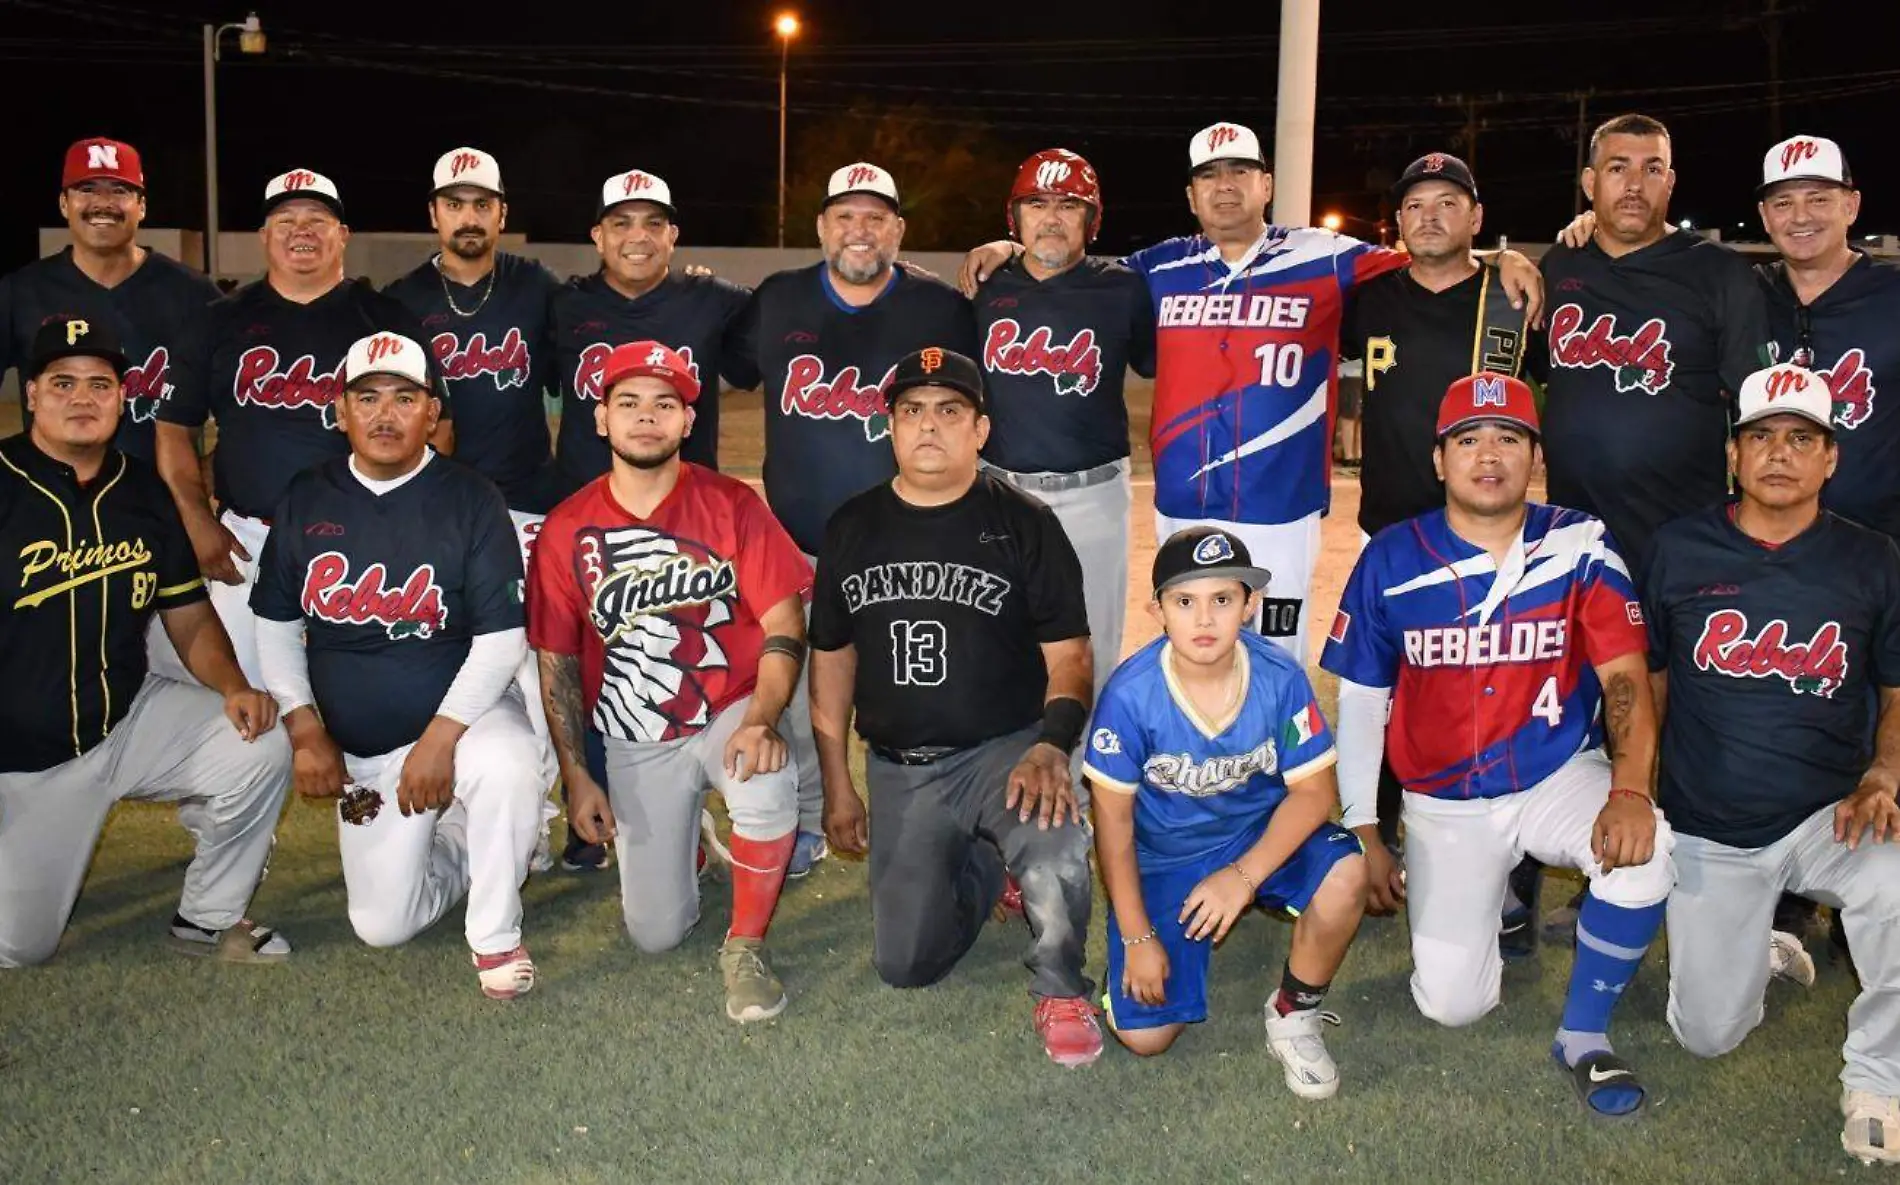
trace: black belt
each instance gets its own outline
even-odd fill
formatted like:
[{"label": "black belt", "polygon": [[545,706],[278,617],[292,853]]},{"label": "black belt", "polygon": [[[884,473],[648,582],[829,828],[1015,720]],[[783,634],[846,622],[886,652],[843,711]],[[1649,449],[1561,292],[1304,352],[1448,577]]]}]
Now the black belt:
[{"label": "black belt", "polygon": [[874,756],[891,763],[906,766],[923,766],[931,764],[964,750],[960,747],[944,746],[924,746],[902,749],[871,745],[867,747]]}]

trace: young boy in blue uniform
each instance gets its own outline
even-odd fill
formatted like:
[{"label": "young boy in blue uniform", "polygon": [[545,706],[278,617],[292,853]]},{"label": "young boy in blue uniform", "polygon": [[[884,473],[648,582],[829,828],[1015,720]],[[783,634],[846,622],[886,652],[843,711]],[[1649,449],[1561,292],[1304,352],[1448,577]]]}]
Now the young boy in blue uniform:
[{"label": "young boy in blue uniform", "polygon": [[1151,610],[1167,633],[1121,664],[1104,689],[1092,720],[1084,769],[1092,784],[1096,850],[1110,903],[1107,1005],[1111,1029],[1125,1047],[1147,1057],[1169,1049],[1187,1024],[1205,1020],[1207,971],[1213,948],[1250,904],[1285,911],[1297,918],[1279,989],[1265,1007],[1268,1045],[1296,1096],[1323,1100],[1337,1093],[1338,1073],[1321,1037],[1321,1002],[1364,915],[1365,861],[1357,837],[1328,820],[1337,804],[1333,739],[1301,665],[1264,637],[1243,629],[1269,579],[1237,537],[1213,527],[1190,527],[1172,535],[1157,552]]}]

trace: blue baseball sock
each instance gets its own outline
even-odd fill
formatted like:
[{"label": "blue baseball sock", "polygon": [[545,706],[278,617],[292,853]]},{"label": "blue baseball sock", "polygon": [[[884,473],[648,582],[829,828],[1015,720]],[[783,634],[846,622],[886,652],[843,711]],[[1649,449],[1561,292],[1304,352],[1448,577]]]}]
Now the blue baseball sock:
[{"label": "blue baseball sock", "polygon": [[[1575,958],[1562,1020],[1553,1050],[1568,1067],[1592,1052],[1611,1052],[1607,1031],[1611,1014],[1664,919],[1665,903],[1636,908],[1611,905],[1591,891],[1585,896],[1577,924]],[[1640,1090],[1610,1086],[1597,1091],[1592,1106],[1611,1114],[1627,1113],[1641,1102]]]}]

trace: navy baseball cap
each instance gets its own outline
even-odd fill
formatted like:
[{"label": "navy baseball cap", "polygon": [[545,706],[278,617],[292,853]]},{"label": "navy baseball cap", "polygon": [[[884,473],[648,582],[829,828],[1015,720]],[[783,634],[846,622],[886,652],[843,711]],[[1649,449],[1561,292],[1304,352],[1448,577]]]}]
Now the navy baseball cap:
[{"label": "navy baseball cap", "polygon": [[31,347],[28,378],[38,378],[53,362],[70,357],[94,357],[107,362],[122,380],[128,368],[128,360],[119,341],[108,325],[77,317],[56,317],[43,323],[36,332]]},{"label": "navy baseball cap", "polygon": [[1399,205],[1410,188],[1423,182],[1436,180],[1447,182],[1467,192],[1475,202],[1480,201],[1473,173],[1467,164],[1458,157],[1443,153],[1430,153],[1414,161],[1406,168],[1392,188],[1390,195],[1393,205]]},{"label": "navy baseball cap", "polygon": [[1176,531],[1157,550],[1152,572],[1154,596],[1158,599],[1167,588],[1186,581],[1202,579],[1233,579],[1254,591],[1263,588],[1272,580],[1269,570],[1254,565],[1246,545],[1236,535],[1212,526],[1193,526]]},{"label": "navy baseball cap", "polygon": [[913,352],[899,361],[885,390],[887,405],[894,407],[901,393],[910,389],[923,386],[940,386],[959,392],[967,398],[978,414],[986,414],[986,401],[982,374],[976,363],[965,355],[943,347],[932,346]]}]

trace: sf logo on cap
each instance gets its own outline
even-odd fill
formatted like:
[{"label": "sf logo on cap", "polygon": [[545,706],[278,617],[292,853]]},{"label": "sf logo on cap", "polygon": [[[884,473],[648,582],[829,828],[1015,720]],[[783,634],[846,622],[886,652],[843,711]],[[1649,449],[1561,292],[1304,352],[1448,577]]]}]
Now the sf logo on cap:
[{"label": "sf logo on cap", "polygon": [[944,360],[944,351],[938,347],[929,347],[920,352],[920,362],[922,369],[925,373],[931,373],[941,368]]},{"label": "sf logo on cap", "polygon": [[1807,385],[1806,375],[1792,369],[1778,369],[1770,374],[1765,385],[1766,391],[1766,398],[1769,402],[1804,391]]},{"label": "sf logo on cap", "polygon": [[88,321],[73,319],[65,323],[67,345],[77,345],[80,339],[90,333],[90,327]]},{"label": "sf logo on cap", "polygon": [[388,356],[398,353],[401,348],[401,343],[397,338],[387,335],[377,335],[371,338],[366,348],[367,362],[374,363]]},{"label": "sf logo on cap", "polygon": [[1208,132],[1208,151],[1214,151],[1229,143],[1237,141],[1239,133],[1237,129],[1228,125],[1218,125]]},{"label": "sf logo on cap", "polygon": [[1476,379],[1473,384],[1473,407],[1495,406],[1501,408],[1508,406],[1505,383],[1500,378]]},{"label": "sf logo on cap", "polygon": [[1198,564],[1209,565],[1234,559],[1234,553],[1228,538],[1220,533],[1208,536],[1195,546],[1193,560]]},{"label": "sf logo on cap", "polygon": [[1445,156],[1440,153],[1431,153],[1424,159],[1423,171],[1430,173],[1441,172],[1445,165]]},{"label": "sf logo on cap", "polygon": [[666,350],[661,347],[657,347],[648,353],[646,360],[646,365],[653,366],[665,366],[667,362]]}]

